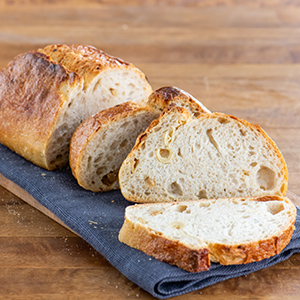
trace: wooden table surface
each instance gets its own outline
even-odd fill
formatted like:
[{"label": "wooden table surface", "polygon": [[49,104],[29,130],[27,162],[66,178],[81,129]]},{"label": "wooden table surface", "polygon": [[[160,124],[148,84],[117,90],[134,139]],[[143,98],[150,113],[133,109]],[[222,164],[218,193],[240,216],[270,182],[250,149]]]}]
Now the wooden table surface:
[{"label": "wooden table surface", "polygon": [[[16,54],[54,43],[72,43],[89,44],[133,63],[146,73],[154,89],[167,85],[173,85],[183,88],[202,101],[210,110],[228,113],[261,125],[276,142],[285,157],[289,171],[289,190],[300,196],[300,99],[300,1],[277,0],[273,1],[195,0],[159,1],[115,0],[65,1],[53,0],[0,0],[0,67],[5,66]],[[154,299],[150,295],[131,282],[79,237],[52,220],[0,186],[0,299]],[[217,284],[207,288],[181,296],[175,299],[300,299],[300,254],[295,254],[288,260],[265,270]]]}]

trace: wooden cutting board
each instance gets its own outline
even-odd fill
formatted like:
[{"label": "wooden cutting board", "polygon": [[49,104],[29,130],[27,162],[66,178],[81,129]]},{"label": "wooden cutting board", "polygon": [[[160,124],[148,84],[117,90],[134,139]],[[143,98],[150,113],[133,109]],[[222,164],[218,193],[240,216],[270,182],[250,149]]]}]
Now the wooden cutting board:
[{"label": "wooden cutting board", "polygon": [[[1,185],[9,191],[14,194],[20,198],[24,201],[40,211],[55,221],[74,233],[78,235],[78,234],[71,229],[62,221],[55,215],[50,211],[42,205],[35,199],[26,191],[11,181],[9,180],[1,174],[0,175],[0,185]],[[300,197],[293,193],[289,191],[288,191],[286,196],[296,205],[300,208]]]}]

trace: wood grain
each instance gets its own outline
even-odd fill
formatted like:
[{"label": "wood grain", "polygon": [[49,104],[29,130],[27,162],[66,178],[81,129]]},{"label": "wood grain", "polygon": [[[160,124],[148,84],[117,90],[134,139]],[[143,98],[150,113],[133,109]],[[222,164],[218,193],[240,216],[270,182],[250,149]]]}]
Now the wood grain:
[{"label": "wood grain", "polygon": [[[0,67],[6,65],[15,55],[53,43],[71,43],[90,44],[133,63],[146,73],[154,89],[167,85],[174,85],[183,88],[202,101],[210,110],[225,112],[261,125],[275,141],[285,157],[289,171],[289,190],[300,196],[300,100],[300,8],[299,1],[291,0],[242,1],[236,0],[146,0],[142,1],[134,0],[0,0]],[[131,282],[108,263],[105,259],[78,236],[59,224],[60,220],[51,214],[24,191],[0,175],[0,222],[0,299],[154,299],[150,295]],[[207,299],[299,299],[300,289],[300,254],[295,254],[289,259],[268,269],[230,280],[175,298],[192,300]],[[26,199],[30,205],[20,199]]]}]

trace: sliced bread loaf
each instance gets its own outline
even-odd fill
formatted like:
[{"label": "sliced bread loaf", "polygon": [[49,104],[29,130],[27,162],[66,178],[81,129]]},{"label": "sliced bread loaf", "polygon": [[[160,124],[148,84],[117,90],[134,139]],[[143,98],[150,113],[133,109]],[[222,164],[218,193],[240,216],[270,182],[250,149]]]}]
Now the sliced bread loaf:
[{"label": "sliced bread loaf", "polygon": [[95,192],[106,191],[119,188],[118,177],[119,169],[123,161],[131,150],[139,134],[145,130],[153,120],[158,118],[162,110],[171,103],[175,103],[188,108],[193,115],[199,115],[204,112],[208,111],[200,102],[191,96],[188,96],[183,90],[173,87],[164,87],[151,94],[148,101],[148,105],[141,103],[127,102],[116,107],[110,108],[90,117],[78,127],[71,140],[70,151],[70,165],[74,176],[82,187]]},{"label": "sliced bread loaf", "polygon": [[50,170],[61,167],[68,162],[69,145],[71,137],[78,125],[89,116],[101,110],[129,100],[146,100],[152,91],[143,73],[132,65],[114,57],[110,56],[91,46],[73,45],[52,45],[42,49],[26,53],[18,56],[0,71],[0,142],[32,162],[42,167]]},{"label": "sliced bread loaf", "polygon": [[146,131],[139,136],[134,147],[123,163],[119,173],[119,180],[121,191],[126,199],[136,202],[158,202],[192,200],[208,198],[251,196],[274,194],[284,196],[287,190],[288,174],[285,162],[282,155],[276,145],[260,127],[238,118],[220,113],[205,113],[196,118],[192,118],[188,111],[184,108],[172,104],[164,110],[159,119],[153,121]]},{"label": "sliced bread loaf", "polygon": [[210,261],[225,265],[250,263],[264,259],[280,253],[290,241],[293,233],[296,216],[296,208],[289,199],[276,196],[267,196],[263,197],[200,200],[194,201],[186,201],[179,203],[165,203],[143,204],[126,207],[125,220],[118,237],[120,241],[160,260],[177,266],[189,272],[196,272],[208,270],[210,266]]},{"label": "sliced bread loaf", "polygon": [[146,129],[153,120],[159,117],[161,112],[142,102],[127,102],[119,105],[102,111],[90,117],[79,126],[72,137],[70,147],[70,165],[74,176],[83,188],[96,192],[113,190],[119,188],[118,179],[118,171],[123,161],[131,150],[135,143],[137,136]]}]

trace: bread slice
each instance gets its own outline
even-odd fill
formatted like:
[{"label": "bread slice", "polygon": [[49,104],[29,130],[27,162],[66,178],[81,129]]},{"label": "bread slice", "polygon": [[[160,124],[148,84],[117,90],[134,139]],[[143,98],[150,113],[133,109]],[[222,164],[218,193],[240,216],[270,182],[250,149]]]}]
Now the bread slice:
[{"label": "bread slice", "polygon": [[94,192],[100,192],[107,191],[119,188],[118,179],[118,171],[123,161],[131,150],[139,134],[145,130],[153,120],[159,117],[161,112],[142,102],[127,102],[119,105],[102,111],[90,117],[79,126],[72,137],[70,147],[70,165],[74,176],[81,187]]},{"label": "bread slice", "polygon": [[244,120],[221,113],[205,113],[196,118],[192,118],[188,111],[184,108],[172,104],[165,109],[158,120],[154,120],[146,130],[138,138],[134,147],[121,166],[119,174],[119,182],[122,194],[127,199],[134,202],[166,202],[212,198],[250,196],[267,195],[271,194],[284,196],[287,190],[288,176],[287,168],[283,157],[276,145],[258,125],[251,124]]},{"label": "bread slice", "polygon": [[150,86],[143,73],[132,65],[121,60],[110,56],[92,46],[72,45],[52,45],[42,49],[26,53],[18,56],[0,71],[0,142],[32,162],[42,167],[50,170],[61,167],[68,162],[69,145],[71,137],[78,125],[88,117],[101,110],[129,100],[145,100],[152,91]]},{"label": "bread slice", "polygon": [[70,151],[70,165],[74,176],[77,180],[80,186],[88,190],[99,192],[107,191],[119,188],[118,177],[119,169],[123,161],[131,150],[139,134],[145,130],[153,120],[158,118],[162,110],[171,103],[175,103],[188,108],[193,115],[199,115],[208,111],[200,102],[179,88],[171,87],[164,87],[150,94],[148,101],[149,106],[141,102],[139,103],[127,102],[115,107],[104,110],[90,117],[78,127],[71,140]]},{"label": "bread slice", "polygon": [[289,199],[276,196],[263,196],[265,197],[216,199],[189,201],[178,203],[163,203],[141,204],[127,207],[125,213],[125,221],[119,233],[119,240],[124,243],[162,261],[175,265],[189,272],[196,272],[208,270],[210,266],[210,261],[225,265],[238,264],[244,264],[258,261],[280,253],[290,241],[293,233],[296,216],[296,208]]}]

